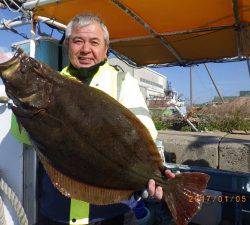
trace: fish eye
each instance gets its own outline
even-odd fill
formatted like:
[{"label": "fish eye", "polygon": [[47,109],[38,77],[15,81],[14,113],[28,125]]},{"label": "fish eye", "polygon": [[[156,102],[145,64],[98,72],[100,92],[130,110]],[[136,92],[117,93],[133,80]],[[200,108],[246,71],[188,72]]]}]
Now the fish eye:
[{"label": "fish eye", "polygon": [[27,65],[23,64],[25,65],[22,65],[20,69],[21,73],[23,73],[27,72]]},{"label": "fish eye", "polygon": [[20,64],[21,64],[20,69],[21,73],[23,73],[27,72],[28,69],[29,59],[28,57],[23,57],[22,59],[21,57]]},{"label": "fish eye", "polygon": [[22,57],[24,58],[21,58],[20,62],[21,64],[25,64],[26,62],[26,57]]}]

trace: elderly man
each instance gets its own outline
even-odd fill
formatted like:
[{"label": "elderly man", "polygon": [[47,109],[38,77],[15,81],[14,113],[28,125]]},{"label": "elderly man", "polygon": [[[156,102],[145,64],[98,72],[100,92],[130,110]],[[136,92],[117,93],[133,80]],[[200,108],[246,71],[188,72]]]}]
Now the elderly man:
[{"label": "elderly man", "polygon": [[[141,121],[149,131],[153,139],[156,139],[157,133],[142,95],[137,82],[130,74],[121,73],[107,63],[107,53],[109,45],[109,34],[106,27],[99,17],[89,14],[83,14],[75,17],[68,25],[66,29],[66,35],[65,44],[68,50],[70,64],[62,70],[61,74],[81,81],[91,86],[99,89],[107,93],[133,112]],[[105,206],[98,206],[89,204],[89,203],[73,199],[69,199],[61,195],[53,186],[44,170],[42,168],[41,177],[40,208],[41,220],[38,224],[85,224],[89,223],[94,224],[136,224],[136,220],[131,210],[137,203],[133,197],[128,201],[117,204]],[[156,187],[154,180],[149,180],[148,185],[148,191],[149,195],[154,197],[159,200],[162,198],[163,192],[161,187]],[[166,171],[166,176],[170,178],[175,177],[170,171]]]}]

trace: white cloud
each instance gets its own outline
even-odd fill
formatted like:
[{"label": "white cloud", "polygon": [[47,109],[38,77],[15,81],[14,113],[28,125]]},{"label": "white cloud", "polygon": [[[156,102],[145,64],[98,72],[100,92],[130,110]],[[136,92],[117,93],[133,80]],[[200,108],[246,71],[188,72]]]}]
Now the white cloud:
[{"label": "white cloud", "polygon": [[13,54],[7,50],[7,49],[0,46],[0,63],[1,63],[8,61],[11,57],[12,59]]},{"label": "white cloud", "polygon": [[3,46],[0,46],[0,52],[7,52],[8,50],[9,49]]}]

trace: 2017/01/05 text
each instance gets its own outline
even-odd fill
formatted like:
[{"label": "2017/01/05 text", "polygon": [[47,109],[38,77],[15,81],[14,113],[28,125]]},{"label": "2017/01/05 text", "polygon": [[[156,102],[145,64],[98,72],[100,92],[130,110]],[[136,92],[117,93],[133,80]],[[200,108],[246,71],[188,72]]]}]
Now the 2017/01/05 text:
[{"label": "2017/01/05 text", "polygon": [[190,203],[193,202],[211,202],[228,203],[226,202],[237,203],[243,203],[247,201],[247,196],[243,195],[219,195],[215,196],[211,195],[190,195],[189,194],[188,199]]}]

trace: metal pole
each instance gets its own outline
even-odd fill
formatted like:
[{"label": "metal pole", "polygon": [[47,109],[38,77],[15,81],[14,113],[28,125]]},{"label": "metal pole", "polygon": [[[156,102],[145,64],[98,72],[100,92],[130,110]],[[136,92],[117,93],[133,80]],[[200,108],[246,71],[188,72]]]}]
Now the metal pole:
[{"label": "metal pole", "polygon": [[33,12],[31,12],[31,32],[30,47],[30,57],[35,58],[36,45],[35,40],[36,24],[36,22],[34,20]]},{"label": "metal pole", "polygon": [[192,82],[192,66],[190,66],[190,107],[194,106],[193,105],[193,91],[191,90],[193,89],[192,85],[193,87]]},{"label": "metal pole", "polygon": [[243,47],[242,48],[241,32],[241,24],[239,11],[238,0],[232,0],[233,4],[233,9],[235,21],[235,25],[236,39],[237,49],[238,53],[238,57],[242,55],[242,51]]},{"label": "metal pole", "polygon": [[53,19],[51,19],[46,17],[38,16],[37,19],[38,20],[45,23],[56,27],[61,30],[65,30],[66,29],[66,25],[63,24],[58,22]]},{"label": "metal pole", "polygon": [[1,195],[0,197],[0,225],[7,225],[4,211],[4,207],[3,202],[1,198]]},{"label": "metal pole", "polygon": [[[34,149],[30,149],[31,147],[24,145],[23,146],[23,180],[25,185],[24,188],[23,192],[24,192],[23,201],[24,207],[27,213],[30,223],[31,224],[36,224],[37,220],[37,201],[36,197],[37,189],[36,185],[37,181],[36,173],[37,165],[37,161],[36,152]],[[34,15],[32,11],[31,14],[31,26],[30,53],[30,57],[35,58],[36,56],[36,39],[35,41],[36,33],[36,22],[34,19]]]},{"label": "metal pole", "polygon": [[23,3],[22,7],[25,9],[30,9],[30,10],[36,7],[44,5],[53,3],[57,3],[61,1],[59,0],[33,0],[35,1],[30,1]]},{"label": "metal pole", "polygon": [[220,98],[223,103],[224,103],[224,100],[219,91],[215,83],[209,70],[208,69],[208,68],[205,63],[204,65],[211,80]]},{"label": "metal pole", "polygon": [[247,57],[247,61],[246,59],[248,68],[249,78],[250,76],[250,57]]},{"label": "metal pole", "polygon": [[138,14],[128,7],[118,0],[109,0],[124,12],[128,14],[130,16],[136,21],[140,24],[151,34],[152,34],[155,39],[159,40],[160,43],[167,48],[172,55],[176,58],[178,62],[182,65],[185,63],[183,59],[182,59],[180,55],[174,48],[164,37],[160,36],[158,32],[151,27],[150,24],[146,23],[146,21],[141,18]]},{"label": "metal pole", "polygon": [[193,129],[194,130],[197,132],[199,132],[199,131],[189,119],[184,116],[186,115],[183,115],[180,109],[179,110],[179,106],[178,108],[175,104],[174,107],[179,113],[183,118]]},{"label": "metal pole", "polygon": [[13,21],[9,20],[7,21],[6,21],[2,23],[0,23],[0,30],[3,30],[10,29],[17,26],[25,25],[30,23],[30,21],[23,21],[21,20],[17,21]]},{"label": "metal pole", "polygon": [[[181,31],[167,32],[159,33],[160,36],[169,36],[173,35],[188,34],[198,33],[212,31],[218,31],[222,30],[235,28],[235,26],[229,25],[225,25],[227,26],[209,27],[210,28],[190,29]],[[133,37],[125,38],[114,39],[110,40],[110,44],[111,43],[121,42],[124,41],[141,40],[149,38],[153,38],[154,36],[153,34],[149,34],[151,35],[137,36]],[[244,23],[247,27],[248,25],[249,27],[250,23],[245,22],[247,23]]]}]

